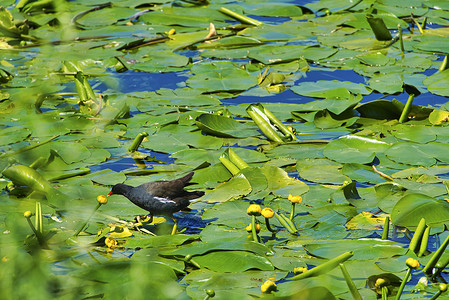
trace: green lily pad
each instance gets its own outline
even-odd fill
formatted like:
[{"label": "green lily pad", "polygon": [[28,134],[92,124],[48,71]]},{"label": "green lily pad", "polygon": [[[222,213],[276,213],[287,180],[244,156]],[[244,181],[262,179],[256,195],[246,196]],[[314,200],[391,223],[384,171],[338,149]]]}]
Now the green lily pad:
[{"label": "green lily pad", "polygon": [[371,163],[378,152],[382,153],[390,147],[387,143],[373,139],[357,136],[347,135],[349,136],[344,136],[330,143],[324,148],[323,153],[326,157],[341,163],[360,163],[362,164]]},{"label": "green lily pad", "polygon": [[424,218],[429,226],[436,226],[440,224],[446,224],[449,220],[449,203],[442,200],[437,200],[424,194],[415,193],[409,194],[400,199],[393,208],[391,214],[391,222],[397,226],[408,227],[416,227],[421,219]]},{"label": "green lily pad", "polygon": [[386,74],[384,75],[376,75],[371,78],[368,83],[370,88],[380,93],[389,94],[393,94],[402,92],[403,88],[403,82],[401,77],[400,74]]},{"label": "green lily pad", "polygon": [[292,87],[291,90],[298,94],[310,97],[323,98],[329,98],[342,99],[349,98],[348,91],[354,94],[360,94],[365,95],[370,94],[371,91],[367,89],[364,84],[358,84],[347,81],[339,81],[335,80],[331,81],[320,80],[315,82],[300,82],[299,84]]},{"label": "green lily pad", "polygon": [[215,251],[199,256],[195,256],[195,261],[201,265],[211,270],[219,272],[242,272],[251,269],[256,269],[264,271],[274,270],[274,268],[270,261],[265,257],[256,255],[252,253],[244,251]]},{"label": "green lily pad", "polygon": [[350,249],[355,252],[352,259],[357,259],[372,260],[380,258],[389,258],[400,255],[404,255],[407,251],[407,249],[403,248],[401,244],[392,241],[376,239],[352,240],[343,239],[345,240],[338,240],[330,242],[326,242],[310,243],[304,242],[304,248],[313,255],[318,257],[331,259],[341,253],[343,253]]},{"label": "green lily pad", "polygon": [[197,64],[192,67],[192,72],[195,74],[189,78],[186,82],[189,87],[207,92],[231,91],[241,91],[246,90],[256,85],[257,85],[257,78],[246,71],[236,66],[232,63],[228,61],[218,61],[220,62]]},{"label": "green lily pad", "polygon": [[208,191],[202,199],[203,201],[212,202],[210,203],[218,202],[222,202],[227,201],[232,199],[236,199],[240,197],[248,194],[252,191],[251,184],[243,174],[240,174],[235,176],[228,181],[220,185],[212,191]]},{"label": "green lily pad", "polygon": [[203,114],[197,117],[196,122],[197,126],[205,133],[221,137],[231,137],[242,138],[257,135],[259,134],[257,130],[250,126],[246,125],[227,117],[217,115],[209,114]]},{"label": "green lily pad", "polygon": [[297,165],[298,174],[303,178],[309,181],[313,182],[331,184],[341,184],[345,181],[349,181],[349,178],[341,173],[341,165],[337,163],[330,161],[326,159],[305,159],[303,160],[298,160]]}]

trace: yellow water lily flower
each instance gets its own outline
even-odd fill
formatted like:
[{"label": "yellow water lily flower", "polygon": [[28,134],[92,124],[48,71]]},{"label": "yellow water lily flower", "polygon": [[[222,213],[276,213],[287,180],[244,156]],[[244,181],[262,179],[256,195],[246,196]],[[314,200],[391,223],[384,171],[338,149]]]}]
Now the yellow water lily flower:
[{"label": "yellow water lily flower", "polygon": [[288,200],[293,203],[298,203],[298,204],[302,202],[302,197],[298,195],[296,196],[294,196],[290,194],[289,193]]},{"label": "yellow water lily flower", "polygon": [[273,217],[274,215],[274,211],[270,208],[264,208],[261,212],[262,216],[268,219]]},{"label": "yellow water lily flower", "polygon": [[274,281],[268,280],[264,282],[261,287],[261,292],[264,293],[271,293],[272,291],[276,291],[277,287],[277,286]]},{"label": "yellow water lily flower", "polygon": [[389,281],[387,279],[379,277],[379,278],[376,279],[375,286],[377,288],[383,288],[381,287],[385,286],[389,284]]},{"label": "yellow water lily flower", "polygon": [[409,268],[414,269],[415,269],[419,268],[420,264],[419,264],[418,260],[411,258],[409,258],[406,260],[406,264]]},{"label": "yellow water lily flower", "polygon": [[108,200],[106,196],[102,195],[98,195],[100,196],[97,196],[97,199],[98,203],[103,204],[101,205],[107,204]]},{"label": "yellow water lily flower", "polygon": [[261,208],[260,206],[256,204],[254,204],[250,205],[247,209],[247,214],[249,215],[260,216],[261,214]]},{"label": "yellow water lily flower", "polygon": [[[260,224],[255,224],[255,228],[257,233],[259,233],[261,229],[261,228]],[[247,233],[248,232],[251,232],[252,231],[252,227],[250,223],[246,228]]]}]

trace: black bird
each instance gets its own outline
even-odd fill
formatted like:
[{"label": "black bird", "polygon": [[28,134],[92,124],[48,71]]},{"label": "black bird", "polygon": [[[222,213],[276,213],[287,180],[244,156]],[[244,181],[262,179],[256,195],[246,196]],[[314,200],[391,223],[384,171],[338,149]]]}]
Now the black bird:
[{"label": "black bird", "polygon": [[190,173],[181,178],[169,181],[156,181],[142,184],[136,187],[124,184],[118,184],[114,185],[108,196],[114,194],[119,194],[124,196],[130,200],[133,203],[143,209],[149,211],[151,219],[155,215],[161,215],[171,217],[175,223],[172,234],[176,233],[177,225],[177,220],[173,217],[173,213],[186,209],[192,200],[196,199],[204,195],[204,192],[198,191],[190,192],[183,189],[190,184],[190,182],[194,173],[190,171]]}]

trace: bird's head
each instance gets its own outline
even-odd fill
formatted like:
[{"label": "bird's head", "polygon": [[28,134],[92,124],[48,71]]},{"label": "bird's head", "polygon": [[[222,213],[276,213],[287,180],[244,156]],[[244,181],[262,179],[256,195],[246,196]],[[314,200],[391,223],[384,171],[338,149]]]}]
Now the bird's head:
[{"label": "bird's head", "polygon": [[117,184],[113,186],[111,190],[108,194],[108,196],[115,194],[125,195],[132,187],[125,184]]}]

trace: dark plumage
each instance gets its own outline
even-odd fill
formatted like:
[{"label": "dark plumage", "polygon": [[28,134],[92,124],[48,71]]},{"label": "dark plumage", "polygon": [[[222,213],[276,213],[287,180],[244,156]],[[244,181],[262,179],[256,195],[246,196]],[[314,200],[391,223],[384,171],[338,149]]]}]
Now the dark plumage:
[{"label": "dark plumage", "polygon": [[125,196],[127,198],[133,203],[143,209],[149,211],[151,216],[156,215],[163,215],[171,217],[173,213],[177,212],[186,208],[190,204],[191,200],[201,197],[205,193],[200,191],[190,192],[183,190],[185,186],[189,185],[191,179],[194,173],[192,172],[183,177],[169,181],[156,181],[147,183],[134,187],[124,184],[118,184],[114,185],[109,195],[118,194]]}]

